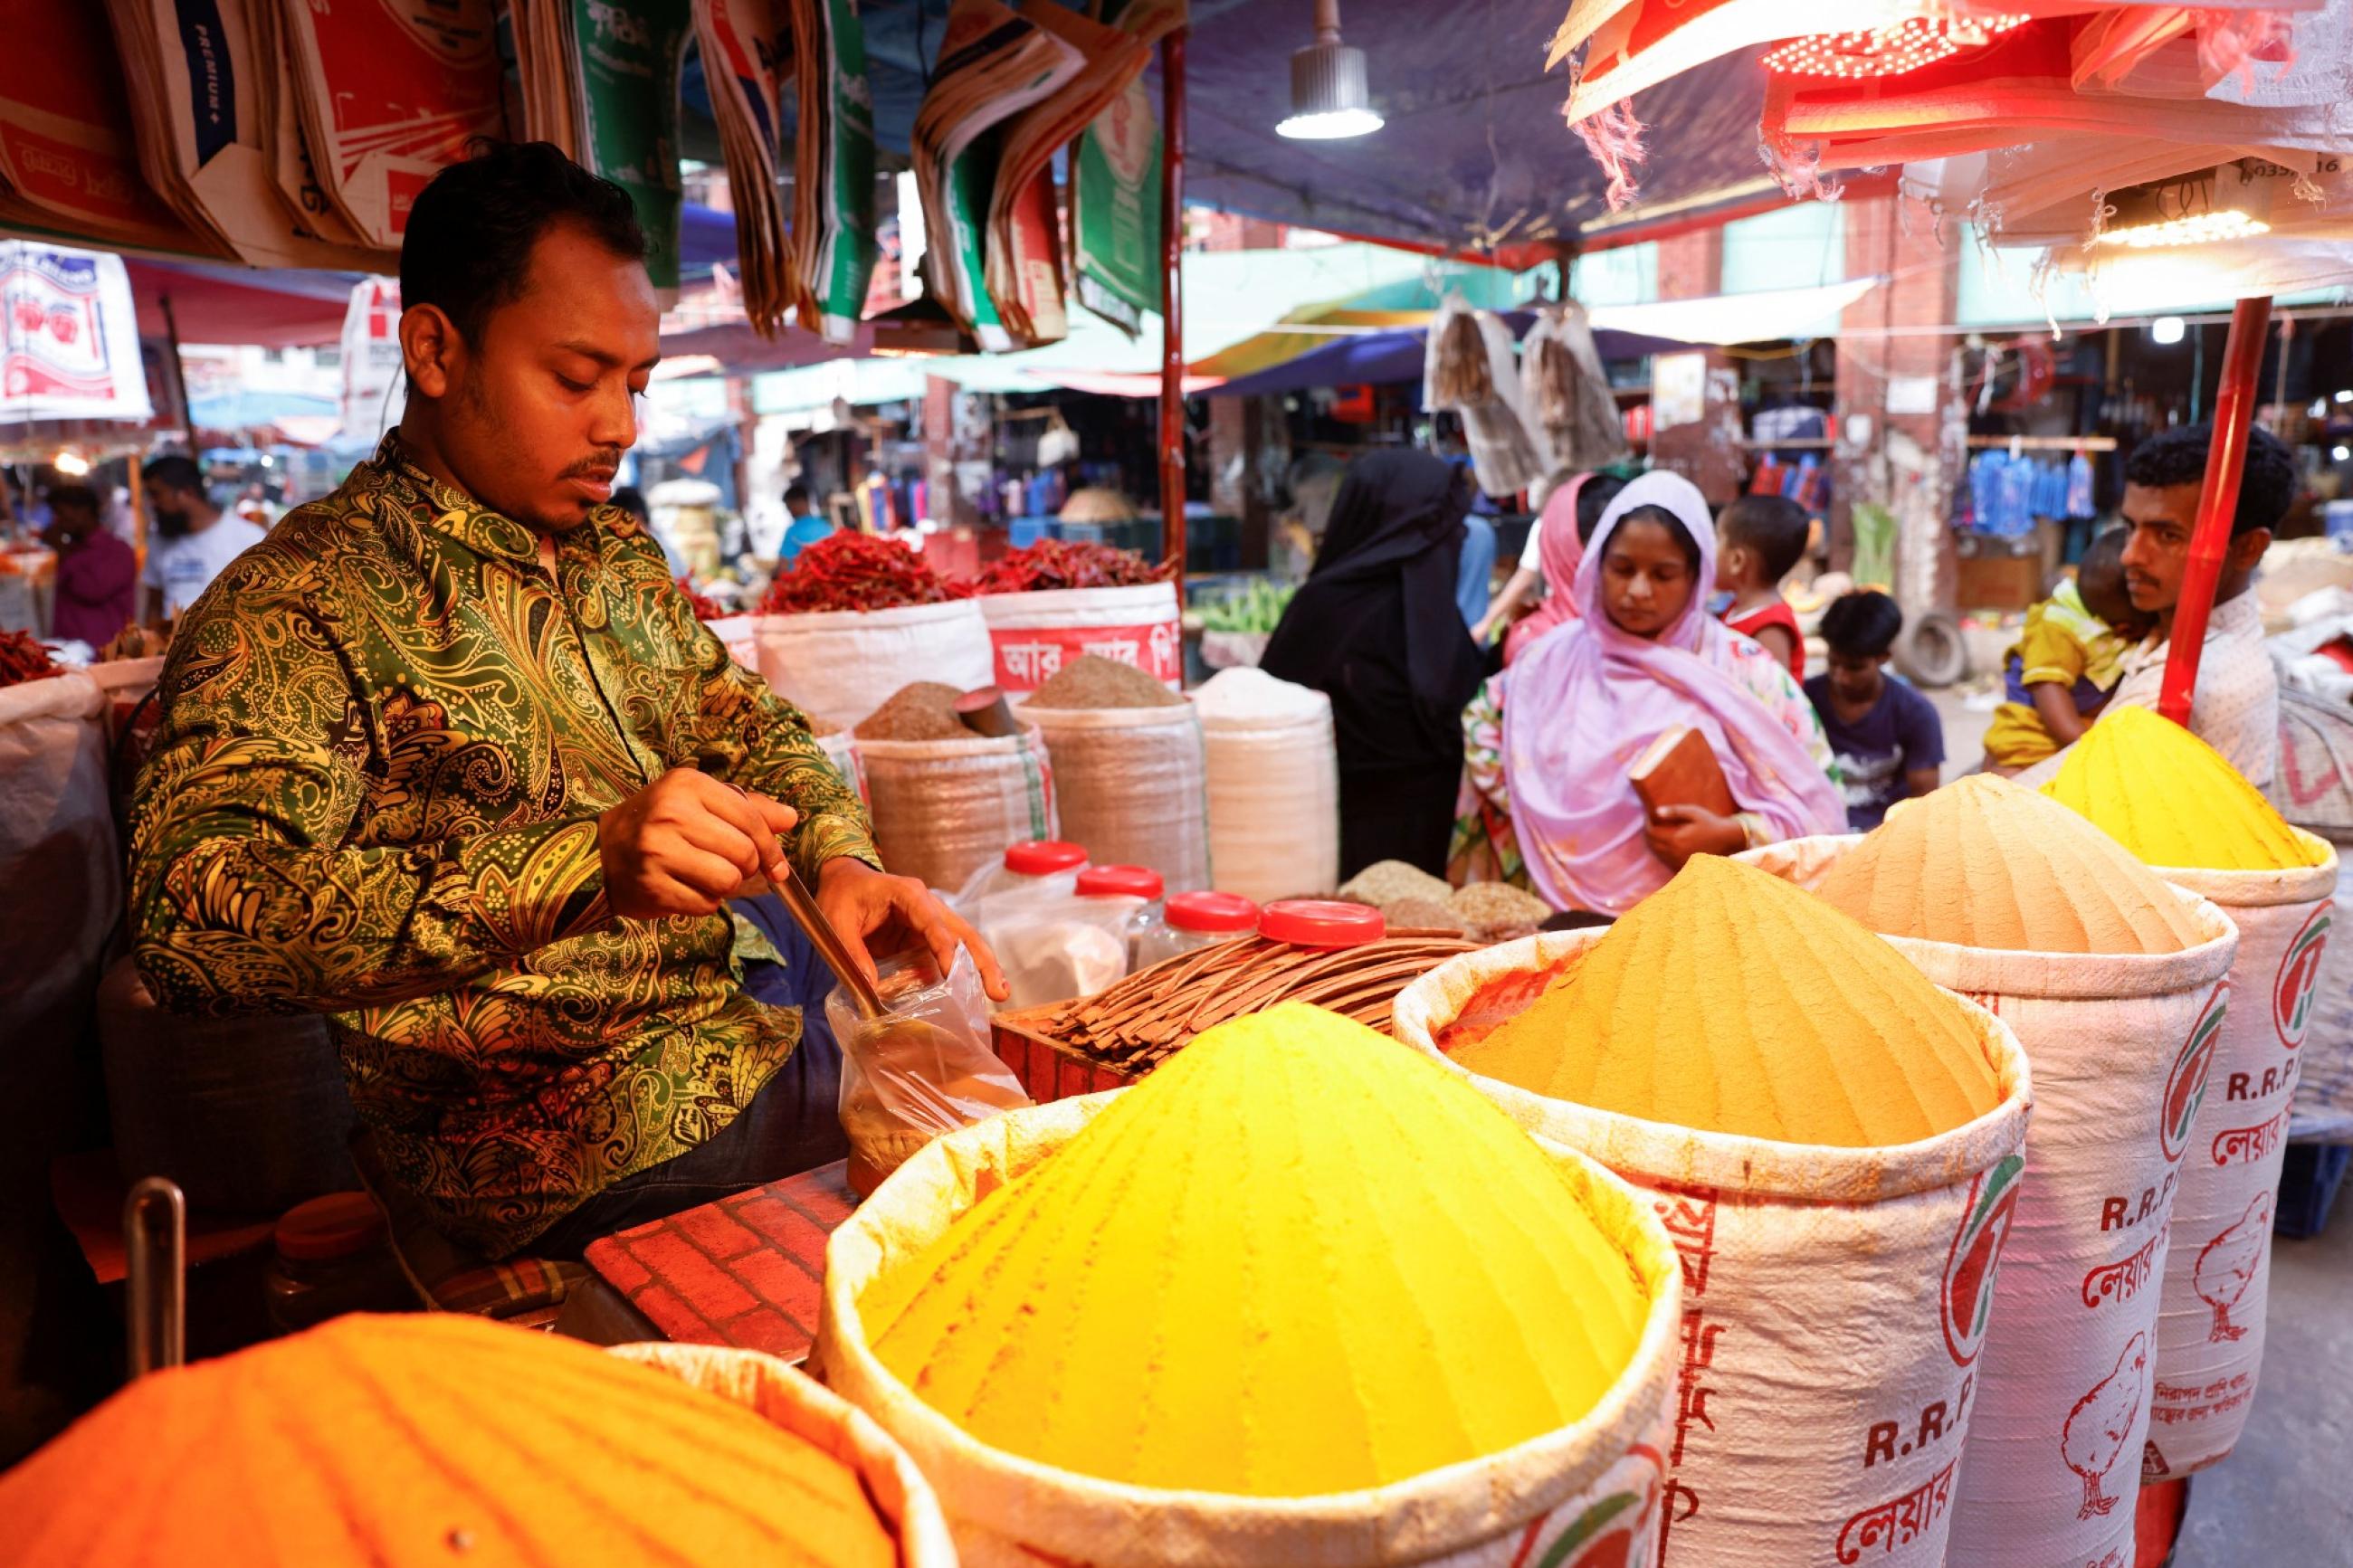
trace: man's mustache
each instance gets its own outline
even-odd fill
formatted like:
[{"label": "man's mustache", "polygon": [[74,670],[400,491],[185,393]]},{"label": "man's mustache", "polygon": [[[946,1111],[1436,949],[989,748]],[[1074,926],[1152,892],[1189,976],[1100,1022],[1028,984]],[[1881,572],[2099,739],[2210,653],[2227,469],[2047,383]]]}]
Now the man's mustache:
[{"label": "man's mustache", "polygon": [[559,477],[563,479],[579,478],[599,479],[611,478],[617,470],[622,454],[620,447],[610,448],[607,454],[584,459],[567,468]]}]

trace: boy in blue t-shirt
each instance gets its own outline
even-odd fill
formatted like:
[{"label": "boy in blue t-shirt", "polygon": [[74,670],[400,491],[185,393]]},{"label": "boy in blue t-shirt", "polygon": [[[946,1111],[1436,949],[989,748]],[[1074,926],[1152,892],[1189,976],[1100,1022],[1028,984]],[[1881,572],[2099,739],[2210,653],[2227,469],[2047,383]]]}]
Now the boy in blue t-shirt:
[{"label": "boy in blue t-shirt", "polygon": [[1888,809],[1902,799],[1927,795],[1938,786],[1945,754],[1941,721],[1931,702],[1907,683],[1888,678],[1884,668],[1903,623],[1902,613],[1891,596],[1873,590],[1845,594],[1828,607],[1819,628],[1829,650],[1828,671],[1804,681],[1803,688],[1818,713],[1840,766],[1851,828],[1864,833],[1881,825]]}]

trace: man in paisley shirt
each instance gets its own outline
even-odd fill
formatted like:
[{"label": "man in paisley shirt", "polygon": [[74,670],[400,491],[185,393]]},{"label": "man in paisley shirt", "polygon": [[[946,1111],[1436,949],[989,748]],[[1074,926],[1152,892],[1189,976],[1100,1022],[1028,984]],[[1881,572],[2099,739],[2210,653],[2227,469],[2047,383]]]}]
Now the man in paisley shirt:
[{"label": "man in paisley shirt", "polygon": [[385,1166],[451,1236],[487,1253],[574,1253],[596,1236],[795,1169],[793,1127],[831,1119],[831,1085],[786,1071],[804,1022],[744,994],[725,900],[784,855],[838,927],[877,952],[920,942],[944,965],[967,946],[993,995],[1003,983],[984,945],[918,883],[880,870],[863,808],[812,742],[805,721],[702,629],[646,530],[607,503],[659,350],[659,310],[628,196],[544,144],[494,147],[439,175],[414,202],[401,262],[407,400],[401,425],[333,496],[296,510],[224,573],[182,620],[162,684],[163,724],[133,809],[132,915],[141,973],[164,1006],[198,1015],[326,1011],[354,1102]]}]

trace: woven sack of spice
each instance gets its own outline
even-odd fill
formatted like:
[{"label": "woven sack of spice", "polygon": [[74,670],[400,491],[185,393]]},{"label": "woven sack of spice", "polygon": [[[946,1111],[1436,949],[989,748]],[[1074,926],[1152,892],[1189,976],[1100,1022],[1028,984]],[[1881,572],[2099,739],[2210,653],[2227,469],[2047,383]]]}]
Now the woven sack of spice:
[{"label": "woven sack of spice", "polygon": [[[1925,1568],[1945,1563],[1949,1510],[1971,1415],[1992,1277],[2019,1184],[2030,1097],[2027,1060],[2008,1026],[1985,1010],[1962,1002],[2001,1096],[1994,1110],[1954,1130],[1908,1144],[1851,1149],[1692,1130],[1548,1098],[1471,1073],[1470,1080],[1526,1130],[1587,1153],[1650,1197],[1682,1259],[1685,1287],[1661,1568],[1807,1568],[1866,1561]],[[1440,1047],[1465,1009],[1507,992],[1523,1006],[1608,934],[1589,930],[1537,935],[1458,957],[1409,986],[1395,1005],[1396,1037],[1462,1070]]]},{"label": "woven sack of spice", "polygon": [[997,860],[1016,841],[1059,838],[1054,777],[1046,744],[1033,728],[1018,736],[925,741],[857,740],[855,749],[863,771],[877,846],[888,871],[917,878],[934,889],[955,891],[981,866]]},{"label": "woven sack of spice", "polygon": [[[2007,950],[1888,936],[1933,982],[1990,1010],[2015,1032],[2032,1065],[2034,1101],[2024,1179],[1996,1283],[1992,1328],[1978,1362],[1969,1442],[1954,1503],[1949,1551],[1955,1563],[2097,1563],[2116,1552],[2131,1558],[2138,1472],[2150,1420],[2150,1387],[2168,1234],[2189,1137],[2226,1011],[2225,976],[2239,943],[2235,927],[2211,901],[2184,898],[2201,941],[2180,951],[2136,954]],[[1740,857],[1799,885],[1812,888],[1860,838],[1797,839]]]},{"label": "woven sack of spice", "polygon": [[907,1163],[836,1232],[829,1246],[819,1338],[814,1358],[829,1386],[869,1413],[907,1450],[938,1493],[964,1563],[974,1568],[1093,1568],[1149,1563],[1304,1568],[1442,1564],[1450,1568],[1510,1568],[1540,1563],[1564,1568],[1629,1568],[1651,1562],[1662,1501],[1662,1447],[1671,1408],[1681,1285],[1672,1247],[1631,1191],[1588,1160],[1539,1140],[1610,1242],[1624,1250],[1649,1311],[1630,1363],[1585,1418],[1500,1452],[1380,1486],[1326,1495],[1279,1497],[1162,1489],[1106,1481],[1031,1461],[976,1439],[920,1397],[878,1357],[859,1307],[875,1278],[924,1248],[977,1201],[1062,1148],[1131,1088],[1007,1113],[939,1139]]},{"label": "woven sack of spice", "polygon": [[1173,691],[1180,689],[1183,674],[1182,643],[1175,584],[1165,582],[1114,587],[1080,588],[986,595],[975,600],[987,625],[995,664],[989,679],[1011,695],[1033,691],[1067,664],[1090,654],[1134,666],[1161,680]]},{"label": "woven sack of spice", "polygon": [[2228,983],[2232,1000],[2221,1028],[2204,1096],[2195,1111],[2174,1209],[2143,1479],[2172,1479],[2227,1458],[2246,1423],[2263,1356],[2274,1212],[2304,1044],[2327,948],[2339,866],[2334,848],[2306,834],[2321,864],[2282,870],[2236,871],[2157,868],[2165,879],[2214,902],[2239,929],[2240,942]]},{"label": "woven sack of spice", "polygon": [[967,689],[990,683],[992,662],[988,631],[975,600],[952,600],[864,612],[831,611],[756,616],[757,668],[771,688],[815,718],[847,727],[863,719],[911,679],[931,679]]},{"label": "woven sack of spice", "polygon": [[1332,889],[1339,881],[1338,778],[1334,723],[1328,696],[1250,668],[1225,670],[1190,695],[1200,718],[1206,755],[1208,853],[1217,889],[1261,902]]},{"label": "woven sack of spice", "polygon": [[2229,973],[2231,1002],[2189,1133],[2174,1205],[2143,1479],[2171,1479],[2213,1464],[2232,1451],[2252,1407],[2263,1348],[2273,1222],[2291,1113],[2332,923],[2339,858],[2327,840],[2292,826],[2226,760],[2189,731],[2143,709],[2107,714],[2072,748],[2044,792],[2104,828],[2167,881],[2213,901],[2238,928],[2241,940]]},{"label": "woven sack of spice", "polygon": [[[2332,842],[2339,853],[2336,910],[2353,908],[2353,888],[2344,850],[2353,844],[2353,710],[2284,687],[2280,694],[2280,743],[2278,765],[2266,796],[2290,824]],[[2353,1142],[2353,942],[2338,941],[2327,945],[2300,1052],[2303,1058],[2292,1110],[2290,1134],[2295,1140]]]},{"label": "woven sack of spice", "polygon": [[612,1346],[607,1353],[664,1373],[694,1388],[746,1409],[774,1426],[807,1441],[856,1475],[881,1520],[895,1535],[901,1568],[956,1568],[955,1550],[934,1492],[902,1448],[869,1416],[804,1373],[774,1356],[755,1351],[712,1345],[653,1342]]},{"label": "woven sack of spice", "polygon": [[1207,889],[1210,882],[1205,747],[1199,721],[1191,706],[1179,702],[1168,707],[1051,710],[1023,704],[1021,721],[1039,731],[1051,759],[1060,835],[1084,847],[1094,865],[1143,865],[1159,872],[1169,890]]},{"label": "woven sack of spice", "polygon": [[[105,944],[121,911],[121,863],[109,788],[106,693],[86,674],[73,671],[0,688],[0,1095],[16,1107],[69,1108],[74,1100],[71,1058],[87,1028]],[[32,1119],[32,1136],[11,1142],[10,1157],[0,1159],[0,1171],[45,1173],[55,1138],[69,1131],[75,1117],[46,1113]]]}]

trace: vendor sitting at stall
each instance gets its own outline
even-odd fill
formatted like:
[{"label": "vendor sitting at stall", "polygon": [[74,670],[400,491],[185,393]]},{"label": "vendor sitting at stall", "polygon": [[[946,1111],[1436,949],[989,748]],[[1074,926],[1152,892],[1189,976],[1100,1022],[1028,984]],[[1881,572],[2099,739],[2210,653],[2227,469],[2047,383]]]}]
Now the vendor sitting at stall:
[{"label": "vendor sitting at stall", "polygon": [[[811,739],[806,722],[702,628],[647,531],[607,503],[659,350],[659,309],[628,195],[542,143],[494,146],[438,175],[415,200],[402,253],[400,338],[409,388],[403,422],[333,495],[294,512],[225,572],[185,616],[159,689],[162,725],[133,808],[130,905],[138,966],[160,1003],[184,1013],[328,1012],[353,1100],[383,1165],[450,1237],[488,1255],[573,1256],[600,1234],[804,1169],[814,1143],[838,1149],[830,1088],[786,1072],[804,1020],[745,996],[733,964],[728,898],[780,858],[789,860],[854,949],[922,942],[945,965],[968,946],[993,995],[1005,990],[986,948],[917,882],[879,871],[864,811]],[[807,1087],[826,1102],[776,1104]]]},{"label": "vendor sitting at stall", "polygon": [[[2253,574],[2298,492],[2299,479],[2293,454],[2278,438],[2258,425],[2251,429],[2228,544],[2202,645],[2188,726],[2259,788],[2271,784],[2278,749],[2278,681],[2264,638],[2260,607],[2252,590]],[[2134,610],[2155,617],[2157,630],[2125,657],[2122,675],[2101,715],[2128,707],[2158,708],[2212,437],[2210,423],[2162,430],[2135,445],[2126,463],[2122,510],[2128,531],[2122,555],[2126,591]],[[2062,751],[2020,775],[2020,783],[2036,787],[2055,775],[2066,753]]]}]

